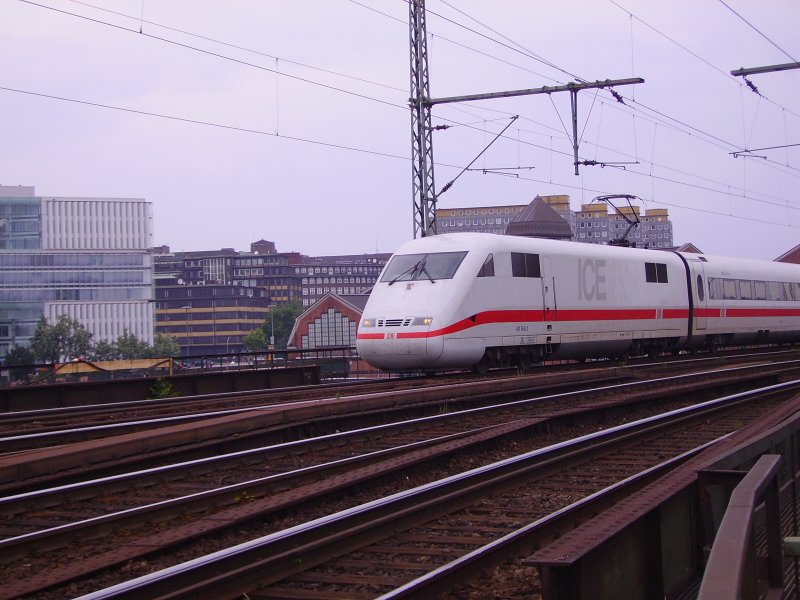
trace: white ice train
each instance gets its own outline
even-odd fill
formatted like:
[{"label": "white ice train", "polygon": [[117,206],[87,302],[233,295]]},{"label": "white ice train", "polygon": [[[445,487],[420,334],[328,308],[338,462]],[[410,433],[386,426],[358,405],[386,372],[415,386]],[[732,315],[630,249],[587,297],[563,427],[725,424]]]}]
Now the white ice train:
[{"label": "white ice train", "polygon": [[800,269],[798,265],[657,250],[627,248],[478,233],[454,233],[420,238],[404,244],[386,265],[367,302],[357,334],[358,353],[376,367],[395,370],[433,370],[458,367],[523,366],[548,358],[609,357],[755,343],[800,342]]}]

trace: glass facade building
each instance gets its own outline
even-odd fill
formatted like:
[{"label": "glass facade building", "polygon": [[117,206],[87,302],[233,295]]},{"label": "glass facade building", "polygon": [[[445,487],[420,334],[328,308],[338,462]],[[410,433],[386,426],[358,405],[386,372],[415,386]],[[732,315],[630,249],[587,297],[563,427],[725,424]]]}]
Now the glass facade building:
[{"label": "glass facade building", "polygon": [[151,241],[151,206],[143,200],[106,199],[47,198],[35,197],[33,187],[0,186],[0,358],[14,345],[27,346],[39,319],[43,316],[53,323],[62,313],[80,321],[93,335],[94,340],[114,341],[126,331],[149,343],[153,342],[153,270],[152,257],[147,250]]}]

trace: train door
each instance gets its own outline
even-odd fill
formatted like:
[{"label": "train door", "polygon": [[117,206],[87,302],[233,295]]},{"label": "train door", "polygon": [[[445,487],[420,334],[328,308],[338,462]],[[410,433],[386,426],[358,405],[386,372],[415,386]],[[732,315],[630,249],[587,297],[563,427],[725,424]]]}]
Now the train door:
[{"label": "train door", "polygon": [[695,331],[705,331],[707,324],[707,283],[704,272],[704,267],[702,261],[693,261],[689,263],[692,265],[692,280],[691,284],[692,288],[691,292],[694,299],[694,323]]},{"label": "train door", "polygon": [[555,287],[555,282],[552,273],[550,258],[545,256],[540,256],[542,293],[543,301],[543,319],[545,323],[549,323],[557,319],[557,307]]}]

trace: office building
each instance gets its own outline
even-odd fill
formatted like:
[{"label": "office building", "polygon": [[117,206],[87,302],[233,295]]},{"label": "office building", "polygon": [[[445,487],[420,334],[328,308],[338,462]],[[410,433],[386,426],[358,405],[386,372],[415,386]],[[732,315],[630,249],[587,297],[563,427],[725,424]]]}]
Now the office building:
[{"label": "office building", "polygon": [[162,279],[156,287],[156,332],[172,337],[179,345],[184,356],[197,356],[243,352],[242,340],[248,333],[262,326],[269,315],[269,298],[266,291],[262,289],[222,284],[184,285]]},{"label": "office building", "polygon": [[243,350],[242,341],[246,335],[263,324],[268,317],[271,306],[300,300],[300,288],[294,273],[294,264],[299,262],[301,256],[296,253],[277,254],[272,243],[262,240],[251,245],[251,252],[240,252],[230,248],[213,251],[170,252],[168,247],[154,248],[156,295],[156,332],[173,337],[180,346],[185,356],[193,356],[239,352]]},{"label": "office building", "polygon": [[327,294],[360,294],[372,287],[390,254],[375,254],[310,257],[294,252],[278,252],[273,242],[262,239],[251,244],[249,253],[227,248],[214,251],[170,252],[168,247],[154,248],[156,295],[156,332],[174,337],[181,347],[184,355],[196,355],[238,352],[242,350],[242,340],[249,332],[264,324],[274,306],[295,302],[307,309]]},{"label": "office building", "polygon": [[[673,246],[672,224],[669,218],[667,209],[648,209],[642,216],[640,206],[619,206],[617,210],[610,211],[606,203],[583,204],[581,210],[577,213],[574,240],[579,242],[604,244],[625,238],[637,247],[648,248],[668,248]],[[638,225],[632,227],[631,223],[638,220]]]},{"label": "office building", "polygon": [[80,321],[93,336],[93,340],[114,341],[126,331],[149,343],[153,343],[153,269],[148,247],[152,245],[152,212],[150,203],[139,199],[39,197],[32,186],[0,186],[0,356],[4,356],[12,345],[27,346],[42,315],[52,323],[62,314]]},{"label": "office building", "polygon": [[385,253],[313,257],[303,257],[302,264],[298,267],[301,287],[302,303],[303,308],[312,306],[327,294],[336,294],[340,296],[349,296],[363,294],[371,289],[391,254]]},{"label": "office building", "polygon": [[436,208],[436,230],[438,234],[461,232],[477,232],[503,234],[508,224],[529,205],[522,204],[520,205],[489,205],[476,207]]}]

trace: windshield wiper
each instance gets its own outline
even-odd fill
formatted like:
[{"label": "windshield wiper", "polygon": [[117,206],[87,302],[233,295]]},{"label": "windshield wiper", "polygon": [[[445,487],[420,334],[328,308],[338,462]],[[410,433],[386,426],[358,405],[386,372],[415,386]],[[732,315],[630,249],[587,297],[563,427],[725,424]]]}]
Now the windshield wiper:
[{"label": "windshield wiper", "polygon": [[391,280],[388,284],[390,286],[396,282],[401,278],[409,273],[413,276],[416,272],[420,266],[423,261],[421,260],[416,263],[404,271],[399,274]]},{"label": "windshield wiper", "polygon": [[431,282],[433,284],[437,283],[434,279],[427,270],[427,269],[424,264],[420,267],[420,269],[421,273],[425,274]]}]

